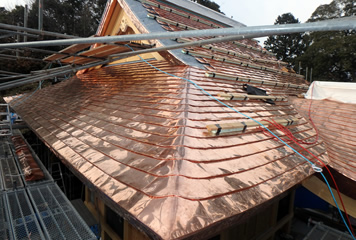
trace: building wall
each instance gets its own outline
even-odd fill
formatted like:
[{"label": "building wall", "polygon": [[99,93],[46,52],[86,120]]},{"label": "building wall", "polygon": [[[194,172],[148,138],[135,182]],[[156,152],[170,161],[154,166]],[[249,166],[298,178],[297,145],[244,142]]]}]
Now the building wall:
[{"label": "building wall", "polygon": [[101,230],[101,239],[104,240],[149,240],[149,238],[143,233],[138,230],[133,226],[125,220],[118,215],[107,206],[105,204],[101,199],[96,196],[94,192],[90,191],[86,186],[85,197],[85,204],[96,219],[99,222]]},{"label": "building wall", "polygon": [[[293,190],[287,193],[284,197],[275,201],[268,207],[261,211],[257,214],[252,216],[245,222],[232,227],[213,237],[208,236],[204,239],[215,240],[248,240],[252,239],[265,240],[274,240],[276,232],[284,232],[289,233],[293,216],[294,195],[295,191]],[[85,204],[100,224],[101,228],[101,234],[102,240],[148,240],[150,238],[126,221],[105,205],[105,203],[86,187],[85,196]]]}]

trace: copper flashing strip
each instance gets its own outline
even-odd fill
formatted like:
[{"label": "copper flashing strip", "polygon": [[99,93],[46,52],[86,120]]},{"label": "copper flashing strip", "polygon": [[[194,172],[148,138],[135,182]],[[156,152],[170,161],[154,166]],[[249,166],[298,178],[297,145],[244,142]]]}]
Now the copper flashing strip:
[{"label": "copper flashing strip", "polygon": [[218,61],[225,62],[238,65],[244,66],[257,69],[264,70],[280,74],[284,75],[295,76],[295,77],[304,78],[304,76],[292,73],[286,72],[276,69],[260,65],[256,65],[245,62],[233,60],[219,57],[217,57],[214,55],[210,55],[199,53],[195,52],[197,51],[185,50],[181,50],[183,51],[183,53],[191,55],[197,57],[201,57],[211,59]]},{"label": "copper flashing strip", "polygon": [[229,80],[242,82],[253,83],[264,85],[267,85],[277,87],[303,89],[308,89],[308,86],[303,86],[295,84],[287,83],[275,82],[266,80],[266,81],[259,79],[247,78],[236,76],[229,75],[227,74],[210,72],[206,72],[205,75],[207,77],[224,79],[225,80]]},{"label": "copper flashing strip", "polygon": [[11,138],[14,144],[16,152],[16,154],[19,160],[19,162],[22,168],[25,178],[26,181],[37,181],[42,179],[45,177],[43,172],[38,165],[32,155],[27,145],[21,136],[13,136]]},{"label": "copper flashing strip", "polygon": [[[267,63],[285,65],[283,66],[287,65],[287,63],[282,61],[271,60],[259,58],[253,58],[250,56],[246,54],[240,54],[234,51],[224,49],[216,47],[210,45],[208,46],[200,46],[207,49],[212,50],[230,55],[239,57],[263,63]],[[178,41],[176,42],[183,43],[189,42],[193,41],[186,38],[180,38],[175,40]],[[251,48],[247,45],[239,43],[239,45],[241,45],[246,48]],[[264,53],[267,51],[258,51]],[[235,41],[231,42],[234,43]]]},{"label": "copper flashing strip", "polygon": [[[225,54],[238,57],[254,61],[259,61],[267,63],[278,63],[278,61],[269,60],[261,59],[255,59],[250,56],[246,54],[241,54],[234,51],[224,49],[212,46],[210,43],[208,46],[204,45],[201,45],[200,47],[218,52],[225,53]],[[175,40],[179,43],[183,43],[192,42],[195,40],[186,39],[188,38],[179,38]]]},{"label": "copper flashing strip", "polygon": [[[210,135],[217,136],[221,134],[227,133],[238,132],[245,132],[247,128],[251,128],[260,126],[261,125],[254,121],[248,121],[244,122],[224,123],[213,124],[209,125],[206,126]],[[284,126],[287,126],[292,125],[298,123],[299,119],[297,118],[292,118],[290,119],[274,119],[275,122]],[[260,123],[268,127],[270,125],[269,122],[265,121],[260,121]]]},{"label": "copper flashing strip", "polygon": [[219,73],[210,72],[206,72],[205,75],[207,77],[214,78],[218,78],[226,80],[238,81],[242,82],[253,83],[278,87],[289,88],[304,89],[306,90],[310,87],[301,85],[286,83],[276,82],[265,80],[257,79],[247,78],[225,74]]},{"label": "copper flashing strip", "polygon": [[253,58],[247,55],[243,54],[236,53],[236,52],[223,49],[215,47],[209,46],[200,46],[206,49],[208,49],[219,52],[234,56],[235,56],[247,59],[253,61],[264,63],[275,64],[287,65],[287,63],[279,61],[256,58]]},{"label": "copper flashing strip", "polygon": [[170,24],[177,27],[181,28],[185,30],[198,30],[198,28],[191,27],[185,24],[179,23],[162,17],[152,14],[148,13],[147,16],[150,18],[161,21],[162,22]]},{"label": "copper flashing strip", "polygon": [[243,47],[256,51],[261,52],[267,54],[268,54],[275,57],[275,54],[264,49],[261,49],[253,47],[249,45],[244,44],[236,41],[235,41],[232,43],[238,46]]},{"label": "copper flashing strip", "polygon": [[194,21],[205,24],[206,25],[215,28],[219,28],[221,27],[215,24],[211,23],[210,23],[206,21],[196,17],[193,15],[189,15],[176,10],[172,8],[166,7],[156,3],[150,2],[152,1],[142,0],[137,0],[144,4],[146,4],[159,8],[178,15]]},{"label": "copper flashing strip", "polygon": [[256,95],[238,94],[220,93],[217,95],[224,98],[227,100],[248,100],[259,99],[263,100],[266,99],[270,99],[274,101],[286,101],[288,97],[284,96],[272,96]]}]

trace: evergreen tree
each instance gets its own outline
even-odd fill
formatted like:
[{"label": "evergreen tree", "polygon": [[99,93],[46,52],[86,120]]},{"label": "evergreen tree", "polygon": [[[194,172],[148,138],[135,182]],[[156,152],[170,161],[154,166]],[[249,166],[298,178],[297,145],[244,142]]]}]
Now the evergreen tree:
[{"label": "evergreen tree", "polygon": [[[95,34],[97,28],[106,4],[106,0],[44,0],[43,21],[44,30],[45,30],[79,36],[83,37],[87,37]],[[37,28],[38,24],[38,1],[35,1],[33,4],[29,13],[29,27],[33,28]]]},{"label": "evergreen tree", "polygon": [[223,12],[221,12],[220,7],[220,5],[219,5],[213,1],[207,0],[190,0],[196,2],[211,9],[223,14]]},{"label": "evergreen tree", "polygon": [[[294,34],[280,35],[273,35],[269,37],[264,43],[266,49],[271,51],[276,54],[277,59],[288,63],[292,66],[296,65],[295,59],[303,53],[305,49],[305,44],[303,40],[303,34],[299,33]],[[299,23],[299,20],[294,17],[291,13],[286,13],[279,16],[274,23],[275,25]]]},{"label": "evergreen tree", "polygon": [[[313,68],[313,79],[325,81],[356,81],[356,35],[354,30],[352,31],[328,32],[316,32],[308,35],[309,41],[308,47],[304,54],[297,59],[297,61],[301,61],[303,66],[310,68]],[[319,6],[313,13],[308,21],[311,22],[322,20],[333,19],[342,17],[355,15],[356,7],[354,4],[354,0],[335,0],[328,4]]]},{"label": "evergreen tree", "polygon": [[[106,4],[106,0],[44,0],[43,17],[43,22],[44,30],[78,36],[87,37],[95,34]],[[27,73],[32,70],[41,69],[45,66],[45,63],[20,59],[16,61],[9,61],[0,59],[0,69],[20,73]],[[15,6],[15,8],[9,11],[2,8],[0,10],[0,22],[6,24],[23,26],[24,18],[24,6]],[[28,27],[36,29],[38,28],[38,0],[33,0],[28,16]],[[48,55],[43,53],[33,52],[26,50],[21,50],[21,56],[36,58],[41,59]],[[18,38],[14,35],[6,38],[1,38],[0,42],[16,42]],[[56,51],[61,50],[60,46],[54,47],[45,47],[44,49]],[[14,55],[15,52],[10,50],[3,53]],[[36,38],[28,37],[28,41],[39,40]],[[43,38],[47,40],[54,38],[52,37],[44,36]],[[5,33],[0,35],[7,35]]]}]

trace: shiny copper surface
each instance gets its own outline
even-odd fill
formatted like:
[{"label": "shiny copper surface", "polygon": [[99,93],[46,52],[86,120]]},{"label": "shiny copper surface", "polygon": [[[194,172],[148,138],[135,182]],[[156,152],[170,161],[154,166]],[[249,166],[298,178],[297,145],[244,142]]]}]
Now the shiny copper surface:
[{"label": "shiny copper surface", "polygon": [[[205,64],[205,69],[169,64],[170,61],[150,61],[155,67],[179,77],[173,77],[157,70],[142,62],[130,63],[93,70],[53,86],[38,91],[25,101],[15,100],[11,103],[15,110],[52,150],[63,159],[66,164],[107,198],[128,218],[137,221],[137,225],[156,238],[173,239],[194,235],[198,238],[205,238],[198,233],[212,227],[210,233],[222,229],[219,224],[229,227],[233,223],[227,219],[247,217],[246,212],[259,207],[297,184],[314,172],[308,163],[283,144],[273,140],[256,129],[225,136],[207,136],[206,125],[222,122],[246,121],[247,118],[220,104],[180,77],[189,78],[214,96],[222,92],[235,93],[246,93],[242,90],[243,82],[205,77],[205,71],[210,71],[296,84],[305,84],[300,78],[203,58],[195,59]],[[317,134],[308,122],[299,115],[289,101],[277,102],[274,106],[258,100],[240,101],[222,101],[257,120],[294,117],[299,118],[298,124],[288,127],[298,138],[311,139]],[[251,39],[238,41],[251,47],[242,47],[234,43],[220,43],[213,46],[247,55],[254,59],[276,60],[267,54]],[[209,28],[205,25],[155,7],[145,6],[158,14],[175,21],[198,28]],[[291,95],[300,93],[302,89],[291,89],[279,87],[265,87],[266,92],[272,95]],[[307,148],[326,162],[328,161],[324,146],[319,142]],[[194,51],[209,54],[209,50],[195,46]],[[308,153],[301,151],[310,161],[316,161]],[[164,29],[178,30],[175,26],[167,24]],[[266,63],[270,67],[280,69],[279,65]],[[301,150],[298,146],[291,144],[297,151]],[[119,1],[126,10],[125,1]],[[210,52],[220,56],[224,54]],[[225,54],[229,58],[238,58]]]},{"label": "shiny copper surface", "polygon": [[15,147],[16,153],[17,156],[20,164],[26,181],[36,181],[40,180],[44,178],[44,174],[34,159],[27,145],[21,136],[12,136],[11,139]]},{"label": "shiny copper surface", "polygon": [[311,118],[315,125],[322,139],[325,143],[330,160],[330,166],[345,176],[356,182],[356,162],[355,158],[356,152],[356,132],[355,128],[356,124],[356,108],[355,104],[350,104],[329,100],[319,100],[299,99],[295,98],[293,103],[300,113],[308,119],[309,107],[311,103]]},{"label": "shiny copper surface", "polygon": [[[280,194],[313,173],[309,165],[281,143],[272,140],[257,130],[228,136],[216,137],[207,136],[205,126],[211,123],[242,120],[246,118],[214,101],[180,78],[169,76],[152,68],[143,62],[125,65],[108,67],[89,72],[48,88],[39,91],[26,101],[15,106],[16,110],[37,134],[56,152],[91,183],[164,239],[180,237],[252,208]],[[205,77],[205,70],[182,66],[171,66],[163,62],[153,62],[154,65],[167,72],[180,76],[188,77],[202,86],[213,94],[225,91],[233,91],[242,87],[232,83],[219,83]],[[235,101],[228,103],[241,111],[260,120],[271,117],[294,116],[298,113],[286,102],[277,102],[274,106],[258,101]],[[315,132],[304,119],[300,119],[298,125],[289,127],[298,137],[309,138],[315,136]],[[318,143],[308,148],[327,162],[323,146]]]}]

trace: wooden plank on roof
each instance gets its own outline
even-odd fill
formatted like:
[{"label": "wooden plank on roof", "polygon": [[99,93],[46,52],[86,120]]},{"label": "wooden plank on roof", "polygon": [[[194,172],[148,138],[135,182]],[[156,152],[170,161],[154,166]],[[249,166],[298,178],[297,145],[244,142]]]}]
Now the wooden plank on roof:
[{"label": "wooden plank on roof", "polygon": [[[44,61],[53,61],[61,59],[67,56],[69,55],[67,54],[74,54],[92,45],[93,44],[74,44],[62,50],[55,54],[53,54],[45,58],[44,57]],[[62,53],[67,53],[65,54],[60,54]]]},{"label": "wooden plank on roof", "polygon": [[273,96],[257,95],[239,94],[221,93],[219,93],[218,96],[221,97],[225,98],[227,100],[248,100],[253,99],[264,100],[269,99],[275,101],[284,101],[288,98],[285,96]]},{"label": "wooden plank on roof", "polygon": [[[252,121],[241,122],[221,123],[214,124],[208,125],[206,127],[208,131],[211,135],[215,135],[217,136],[224,133],[239,132],[245,132],[245,130],[253,127],[257,127],[261,125],[256,122],[251,120]],[[287,126],[298,123],[299,119],[297,118],[292,118],[290,119],[274,119],[274,123],[275,122],[284,126]],[[266,121],[260,121],[260,123],[268,127],[270,123]]]},{"label": "wooden plank on roof", "polygon": [[128,47],[124,46],[118,46],[104,45],[106,46],[101,46],[97,48],[91,49],[87,51],[80,54],[79,56],[71,57],[61,60],[62,63],[68,63],[83,64],[91,62],[98,61],[95,59],[81,58],[80,56],[103,58],[109,57],[108,56],[110,55],[124,52],[131,51]]}]

